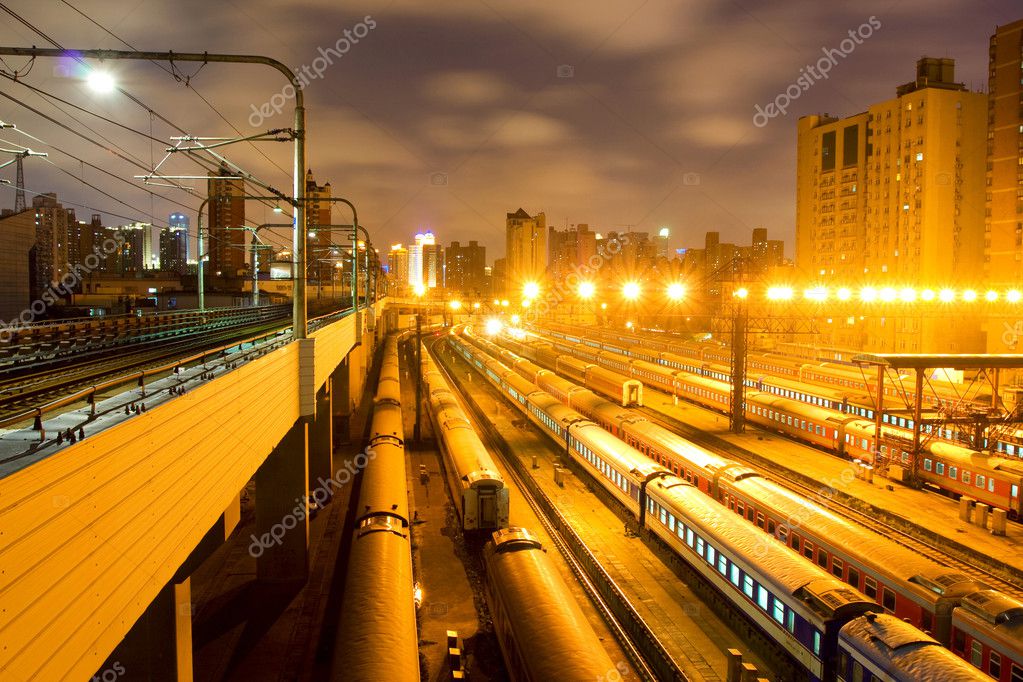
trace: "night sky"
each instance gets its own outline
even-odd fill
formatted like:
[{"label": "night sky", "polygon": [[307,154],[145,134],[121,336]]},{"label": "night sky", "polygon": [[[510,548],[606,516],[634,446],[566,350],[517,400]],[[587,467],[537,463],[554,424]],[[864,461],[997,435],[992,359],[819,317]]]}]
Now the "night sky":
[{"label": "night sky", "polygon": [[[793,253],[796,120],[805,113],[851,115],[894,95],[895,86],[913,79],[916,59],[923,55],[957,59],[957,79],[975,91],[986,89],[988,39],[995,27],[1023,17],[1019,0],[786,1],[768,2],[545,0],[415,0],[278,2],[134,0],[26,0],[3,3],[64,47],[127,49],[108,30],[138,49],[266,54],[297,68],[322,69],[306,86],[310,168],[338,194],[354,201],[377,246],[410,239],[417,230],[432,228],[441,241],[478,239],[487,245],[490,260],[503,254],[504,214],[521,206],[532,214],[543,209],[554,226],[586,222],[599,231],[672,227],[672,246],[699,246],[707,230],[720,230],[723,240],[749,244],[749,231],[763,225]],[[286,85],[283,77],[264,66],[178,64],[179,82],[152,63],[114,62],[118,83],[154,110],[154,115],[120,94],[97,95],[83,87],[76,64],[38,59],[24,82],[162,140],[178,134],[163,118],[197,136],[224,137],[275,127],[290,126],[292,102],[266,120],[256,112]],[[65,204],[101,208],[109,225],[128,222],[114,214],[164,225],[169,212],[183,207],[118,181],[18,132],[2,130],[0,140],[49,152],[48,160],[26,160],[26,187],[36,192],[57,191]],[[38,94],[4,78],[0,90],[145,165],[163,158],[163,145],[61,105],[63,114]],[[0,119],[131,182],[144,171],[2,97]],[[290,194],[291,144],[229,146],[222,152],[261,179]],[[785,114],[754,123],[755,106],[765,107],[804,74],[804,85]],[[0,43],[9,46],[52,45],[4,14]],[[834,59],[827,78],[807,78],[801,69],[853,45]],[[191,207],[192,223],[200,199],[162,186],[158,193]],[[175,155],[163,168],[177,174],[198,174],[198,167]],[[280,221],[268,208],[251,203],[247,211],[254,223]],[[127,203],[128,207],[76,181],[57,166]],[[7,70],[24,71],[27,59],[6,58]],[[13,207],[14,191],[4,185],[0,206]],[[228,122],[182,83],[191,74],[190,83]],[[339,207],[334,222],[351,222]],[[14,181],[13,164],[0,175]],[[81,219],[94,211],[75,206]]]}]

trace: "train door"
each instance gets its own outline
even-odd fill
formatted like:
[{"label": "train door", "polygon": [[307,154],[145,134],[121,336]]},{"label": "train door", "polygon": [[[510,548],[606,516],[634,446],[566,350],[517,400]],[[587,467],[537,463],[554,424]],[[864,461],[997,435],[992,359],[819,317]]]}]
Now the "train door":
[{"label": "train door", "polygon": [[488,488],[481,491],[479,499],[479,527],[485,529],[498,528],[498,518],[497,499],[493,488]]}]

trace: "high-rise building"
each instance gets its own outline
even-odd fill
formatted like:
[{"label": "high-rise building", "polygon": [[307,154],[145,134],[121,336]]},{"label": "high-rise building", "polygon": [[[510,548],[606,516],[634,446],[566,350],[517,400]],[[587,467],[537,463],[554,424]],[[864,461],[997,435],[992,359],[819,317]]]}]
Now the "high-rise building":
[{"label": "high-rise building", "polygon": [[123,239],[117,259],[116,271],[123,275],[138,275],[147,270],[152,270],[153,256],[152,224],[137,222],[118,227],[118,231]]},{"label": "high-rise building", "polygon": [[187,247],[189,235],[186,227],[167,226],[160,230],[159,246],[160,250],[160,270],[181,274],[185,273],[187,266]]},{"label": "high-rise building", "polygon": [[183,230],[185,234],[185,260],[186,264],[193,259],[193,247],[191,242],[190,229],[190,217],[182,213],[176,212],[169,215],[168,223],[168,227]]},{"label": "high-rise building", "polygon": [[[228,278],[234,278],[244,273],[245,265],[246,231],[240,228],[245,224],[245,205],[243,180],[230,178],[214,178],[208,181],[208,194],[209,230],[204,236],[208,237],[205,249],[208,254],[207,275]],[[231,176],[232,172],[223,164],[218,171],[220,176]]]},{"label": "high-rise building", "polygon": [[49,284],[59,282],[67,271],[69,261],[67,211],[58,201],[55,193],[47,193],[33,197],[32,205],[35,212],[36,232],[36,262],[34,270],[35,276],[32,289],[38,294],[46,289]]},{"label": "high-rise building", "polygon": [[330,227],[332,220],[331,184],[328,182],[321,186],[316,183],[312,170],[308,170],[306,177],[306,220],[308,228],[307,237],[307,257],[310,264],[309,275],[318,281],[329,281],[336,269],[335,265],[338,260],[337,252],[332,249],[334,231]]},{"label": "high-rise building", "polygon": [[506,293],[520,295],[525,284],[541,282],[545,276],[547,265],[547,229],[545,213],[540,212],[534,218],[520,208],[514,213],[507,213],[506,218],[506,262],[505,281]]},{"label": "high-rise building", "polygon": [[656,245],[656,257],[669,259],[671,258],[671,254],[669,246],[670,232],[670,228],[666,227],[662,227],[658,232],[655,243]]},{"label": "high-rise building", "polygon": [[388,255],[388,272],[391,281],[396,289],[396,293],[400,294],[406,291],[409,285],[409,252],[404,245],[399,243],[391,245]]},{"label": "high-rise building", "polygon": [[797,127],[796,266],[804,276],[814,281],[846,283],[859,280],[863,277],[865,254],[866,199],[865,179],[867,170],[870,113],[862,113],[841,120],[827,115],[811,115],[800,118]]},{"label": "high-rise building", "polygon": [[[867,112],[842,120],[812,115],[799,120],[797,166],[797,264],[805,276],[826,284],[856,286],[862,283],[932,287],[974,284],[981,271],[983,251],[986,95],[970,92],[954,79],[954,60],[923,58],[917,62],[917,79],[896,89],[896,98],[870,106]],[[950,314],[947,318],[871,316],[862,320],[850,314],[823,342],[881,352],[977,352],[983,344],[977,321]]]},{"label": "high-rise building", "polygon": [[588,224],[582,223],[560,231],[551,226],[548,233],[548,267],[551,278],[560,282],[571,273],[576,271],[577,267],[589,263],[591,257],[596,254],[597,246],[596,233],[589,229]]},{"label": "high-rise building", "polygon": [[988,118],[989,124],[986,208],[988,216],[985,228],[986,232],[985,273],[988,284],[992,286],[1017,285],[1023,278],[1023,19],[997,28],[990,40],[989,57]]},{"label": "high-rise building", "polygon": [[[20,322],[32,320],[21,318],[25,311],[31,313],[30,304],[40,293],[34,272],[38,264],[35,250],[37,235],[35,212],[31,209],[14,213],[5,211],[0,220],[0,271],[3,275],[0,279],[0,320],[9,327],[16,327]],[[0,342],[5,342],[11,339],[0,330]]]},{"label": "high-rise building", "polygon": [[415,234],[414,242],[409,248],[408,282],[414,291],[418,284],[430,289],[443,285],[443,270],[442,249],[436,242],[433,232],[427,231]]},{"label": "high-rise building", "polygon": [[467,295],[480,295],[486,290],[485,279],[485,247],[480,245],[475,241],[471,241],[466,245],[461,245],[458,241],[454,241],[444,252],[445,287],[450,290],[460,292]]}]

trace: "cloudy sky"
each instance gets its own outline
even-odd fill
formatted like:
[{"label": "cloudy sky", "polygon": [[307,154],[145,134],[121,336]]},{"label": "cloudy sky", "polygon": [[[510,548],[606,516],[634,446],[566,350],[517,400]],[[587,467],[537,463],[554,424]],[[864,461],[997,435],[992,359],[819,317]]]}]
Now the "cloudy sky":
[{"label": "cloudy sky", "polygon": [[[751,229],[762,225],[792,248],[794,233],[795,125],[799,115],[823,112],[845,117],[893,95],[896,85],[913,79],[916,59],[924,55],[957,59],[957,78],[975,91],[986,88],[987,42],[995,26],[1023,18],[1019,0],[864,0],[859,2],[682,0],[307,0],[291,2],[223,0],[5,0],[0,45],[127,49],[264,54],[312,75],[305,90],[308,113],[308,162],[320,182],[330,181],[335,194],[354,201],[376,244],[407,240],[418,230],[431,228],[442,241],[477,239],[487,245],[490,259],[503,254],[504,214],[521,206],[531,213],[543,210],[556,226],[586,222],[600,231],[671,227],[673,246],[698,246],[707,230],[720,230],[723,239],[748,243]],[[100,210],[110,225],[136,218],[162,225],[173,209],[194,215],[200,200],[178,189],[154,186],[155,197],[132,178],[162,159],[171,136],[235,137],[291,124],[291,100],[279,109],[284,78],[267,67],[179,63],[169,72],[147,62],[110,62],[119,84],[135,97],[94,94],[83,86],[76,63],[39,59],[26,74],[27,59],[7,56],[4,69],[37,90],[0,79],[0,118],[20,128],[0,131],[0,146],[27,145],[50,156],[25,161],[26,187],[33,192],[55,191],[82,216]],[[291,146],[280,143],[240,144],[222,148],[223,154],[269,184],[290,193]],[[754,122],[755,106],[766,106],[823,57],[823,50],[841,51],[828,73],[793,100],[786,114]],[[198,174],[198,167],[176,154],[160,167],[169,174]],[[268,208],[252,202],[247,213],[253,224],[280,221]],[[2,187],[0,206],[14,206],[14,192]],[[334,222],[351,222],[339,207]],[[13,165],[0,176],[14,181]]]}]

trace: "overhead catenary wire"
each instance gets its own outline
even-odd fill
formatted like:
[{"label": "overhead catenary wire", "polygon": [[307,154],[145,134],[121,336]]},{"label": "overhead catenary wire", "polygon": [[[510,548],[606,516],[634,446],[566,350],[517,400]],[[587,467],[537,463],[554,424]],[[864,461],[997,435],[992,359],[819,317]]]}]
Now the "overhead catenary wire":
[{"label": "overhead catenary wire", "polygon": [[[53,38],[9,8],[5,3],[0,2],[0,10],[6,13],[31,31],[57,48],[63,50],[67,49]],[[188,135],[187,131],[171,121],[157,111],[123,88],[117,87],[117,91],[175,130],[184,135]],[[70,53],[68,54],[79,63],[86,65],[83,59]],[[198,162],[198,156],[193,153],[185,154]],[[256,177],[249,174],[253,179]],[[268,202],[263,202],[269,206]]]}]

